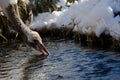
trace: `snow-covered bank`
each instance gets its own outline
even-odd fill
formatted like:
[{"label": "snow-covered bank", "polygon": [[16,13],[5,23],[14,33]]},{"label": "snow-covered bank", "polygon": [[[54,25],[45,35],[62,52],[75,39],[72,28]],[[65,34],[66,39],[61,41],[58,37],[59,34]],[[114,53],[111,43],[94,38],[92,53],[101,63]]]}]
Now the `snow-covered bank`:
[{"label": "snow-covered bank", "polygon": [[64,27],[73,28],[73,31],[77,31],[81,33],[89,34],[94,33],[99,37],[103,32],[106,34],[110,34],[113,38],[118,39],[116,40],[120,39],[120,17],[119,15],[114,17],[114,12],[120,12],[120,0],[79,0],[77,3],[77,0],[74,4],[70,4],[70,7],[65,7],[65,4],[66,0],[60,0],[61,2],[56,5],[62,5],[63,7],[61,11],[55,11],[51,13],[49,12],[40,14],[36,17],[34,19],[34,23],[33,21],[32,28],[35,29],[39,29],[45,27],[49,28],[54,27],[59,28]]}]

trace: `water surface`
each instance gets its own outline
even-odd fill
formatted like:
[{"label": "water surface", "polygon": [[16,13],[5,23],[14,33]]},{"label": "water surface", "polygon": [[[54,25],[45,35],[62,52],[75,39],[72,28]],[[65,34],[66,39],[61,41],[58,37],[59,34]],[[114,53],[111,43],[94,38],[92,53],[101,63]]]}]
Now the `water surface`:
[{"label": "water surface", "polygon": [[40,53],[28,47],[22,46],[18,48],[17,49],[13,48],[12,49],[8,47],[6,48],[0,48],[0,80],[120,80],[120,53],[118,52],[107,51],[91,49],[85,48],[78,45],[80,44],[76,44],[72,41],[47,41],[49,42],[45,42],[45,45],[51,54],[46,58],[41,57]]}]

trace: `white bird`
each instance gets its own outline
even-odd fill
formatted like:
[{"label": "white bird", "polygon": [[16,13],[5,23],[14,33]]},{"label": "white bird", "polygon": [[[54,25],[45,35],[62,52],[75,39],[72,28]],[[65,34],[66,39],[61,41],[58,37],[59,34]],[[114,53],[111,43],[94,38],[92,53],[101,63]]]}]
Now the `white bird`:
[{"label": "white bird", "polygon": [[13,24],[14,25],[13,29],[17,31],[21,36],[22,40],[30,46],[41,52],[42,52],[43,55],[49,55],[49,53],[44,46],[42,42],[42,40],[40,36],[37,32],[32,30],[26,25],[25,24],[20,17],[18,9],[18,4],[17,6],[18,0],[0,0],[0,5],[4,13],[7,17]]}]

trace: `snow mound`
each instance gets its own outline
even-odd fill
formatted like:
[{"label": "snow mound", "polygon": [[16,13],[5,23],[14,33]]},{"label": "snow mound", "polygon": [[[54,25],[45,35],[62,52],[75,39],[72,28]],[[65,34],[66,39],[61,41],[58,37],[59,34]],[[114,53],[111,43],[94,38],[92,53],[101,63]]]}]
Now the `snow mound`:
[{"label": "snow mound", "polygon": [[75,28],[72,30],[74,31],[78,31],[82,33],[89,34],[93,33],[97,35],[95,36],[99,36],[98,37],[103,33],[109,34],[116,39],[120,39],[120,16],[118,16],[114,17],[114,12],[120,12],[120,0],[81,0],[74,2],[76,3],[70,4],[70,7],[67,7],[65,6],[66,0],[59,0],[62,1],[57,4],[62,6],[62,10],[60,11],[55,11],[51,13],[49,12],[40,14],[36,17],[34,19],[34,23],[33,21],[32,28],[35,29],[39,29],[44,27],[51,28],[52,26],[52,24],[54,24],[56,28],[65,27]]}]

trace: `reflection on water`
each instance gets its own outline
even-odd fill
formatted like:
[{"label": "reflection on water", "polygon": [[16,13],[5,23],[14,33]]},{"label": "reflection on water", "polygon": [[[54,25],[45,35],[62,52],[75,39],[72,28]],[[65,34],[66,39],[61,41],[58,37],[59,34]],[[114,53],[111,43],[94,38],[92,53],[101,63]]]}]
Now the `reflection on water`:
[{"label": "reflection on water", "polygon": [[15,50],[5,49],[5,51],[1,49],[0,50],[0,80],[120,80],[120,53],[116,52],[104,51],[88,49],[81,47],[73,42],[71,41],[53,41],[55,42],[48,41],[50,42],[45,42],[45,44],[47,48],[51,54],[46,58],[40,55],[40,53],[34,50],[27,47],[20,47],[19,49]]}]

